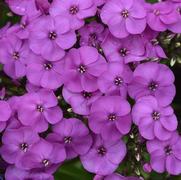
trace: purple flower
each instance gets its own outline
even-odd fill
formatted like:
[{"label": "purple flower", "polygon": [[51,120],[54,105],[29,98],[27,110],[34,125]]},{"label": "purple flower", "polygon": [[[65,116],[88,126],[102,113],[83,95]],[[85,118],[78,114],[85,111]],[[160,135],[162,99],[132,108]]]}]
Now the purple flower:
[{"label": "purple flower", "polygon": [[102,46],[104,53],[106,57],[109,61],[119,61],[123,63],[127,63],[132,62],[144,60],[146,58],[145,55],[145,51],[144,42],[141,37],[142,36],[130,36],[121,40],[121,41],[110,34],[109,34],[102,44]]},{"label": "purple flower", "polygon": [[67,159],[71,159],[77,157],[78,155],[82,155],[88,152],[92,144],[92,138],[87,127],[79,120],[74,118],[69,118],[71,119],[65,119],[61,122],[57,124],[53,127],[53,131],[54,133],[49,134],[47,139],[51,141],[51,142],[55,142],[59,143],[64,146],[66,151],[67,157]]},{"label": "purple flower", "polygon": [[49,89],[56,89],[62,85],[63,83],[62,70],[63,72],[63,62],[62,60],[52,61],[44,59],[40,56],[33,56],[35,57],[29,60],[27,67],[27,78],[31,84],[32,83],[34,85]]},{"label": "purple flower", "polygon": [[5,131],[2,137],[2,144],[3,144],[0,150],[0,153],[3,159],[10,164],[14,164],[18,167],[20,166],[19,164],[23,155],[27,153],[31,148],[33,144],[39,141],[39,137],[37,133],[32,130],[34,129],[28,128],[21,128],[17,129],[9,129]]},{"label": "purple flower", "polygon": [[136,69],[133,74],[133,80],[131,84],[129,85],[128,90],[129,94],[132,98],[137,99],[144,96],[149,95],[155,96],[158,101],[160,105],[165,106],[169,105],[172,101],[175,95],[175,91],[174,80],[175,80],[174,75],[170,69],[165,65],[154,62],[147,62],[149,63],[140,64]]},{"label": "purple flower", "polygon": [[52,180],[54,179],[52,175],[50,174],[49,174],[42,172],[34,172],[28,171],[21,169],[16,168],[18,167],[13,166],[9,166],[6,170],[5,176],[6,180],[13,180],[17,179],[15,180],[26,179],[30,179],[31,177],[31,180]]},{"label": "purple flower", "polygon": [[150,162],[151,166],[155,172],[162,173],[166,170],[169,174],[175,175],[179,175],[181,172],[181,139],[179,135],[175,132],[172,136],[168,141],[162,141],[156,140],[148,141],[147,144],[147,149],[150,154],[151,157]]},{"label": "purple flower", "polygon": [[131,108],[128,102],[120,97],[121,96],[104,96],[106,97],[101,97],[101,98],[94,102],[91,108],[89,119],[88,123],[90,128],[93,132],[97,134],[101,134],[102,138],[106,140],[108,139],[112,140],[116,140],[120,139],[122,135],[126,134],[130,131],[131,123],[131,118],[130,114]]},{"label": "purple flower", "polygon": [[54,124],[58,122],[62,119],[62,110],[57,106],[58,104],[57,98],[56,97],[52,91],[42,90],[41,91],[32,93],[28,93],[21,97],[18,107],[18,117],[22,124],[24,125],[28,125],[32,126],[37,123],[39,123],[42,121],[44,122],[46,129],[47,127],[47,122],[51,123],[49,124]]},{"label": "purple flower", "polygon": [[29,37],[29,26],[30,22],[31,22],[38,17],[34,16],[36,17],[33,17],[23,16],[20,22],[21,23],[18,23],[12,26],[8,29],[8,33],[14,34],[16,36],[20,39],[28,39]]},{"label": "purple flower", "polygon": [[91,106],[93,102],[94,102],[103,95],[102,94],[100,91],[89,92],[85,91],[79,92],[72,92],[67,89],[64,86],[62,94],[67,103],[69,103],[71,106],[74,112],[81,115],[89,115]]},{"label": "purple flower", "polygon": [[93,16],[96,14],[96,7],[94,4],[94,0],[73,0],[55,0],[52,2],[49,13],[53,16],[55,16],[60,15],[66,17],[66,18],[70,23],[71,29],[75,30],[78,29],[84,25],[84,19],[88,17]]},{"label": "purple flower", "polygon": [[101,6],[106,3],[107,0],[94,0],[95,5],[97,6]]},{"label": "purple flower", "polygon": [[1,132],[5,129],[7,121],[8,121],[12,113],[11,107],[10,106],[8,102],[1,100],[0,101],[0,132]]},{"label": "purple flower", "polygon": [[176,11],[174,11],[173,5],[171,3],[167,2],[157,2],[159,3],[149,4],[147,6],[147,22],[151,29],[155,30],[156,31],[163,31],[167,30],[167,28],[169,24],[173,24],[177,22],[178,18]]},{"label": "purple flower", "polygon": [[[169,24],[168,27],[169,30],[175,33],[181,33],[181,24],[180,26],[181,22],[181,1],[180,0],[176,0],[173,2],[175,2],[174,6],[173,4],[174,9],[177,14],[178,17],[177,20],[178,18],[177,22],[176,22],[173,24]],[[176,3],[177,1],[179,3]]]},{"label": "purple flower", "polygon": [[103,22],[107,25],[108,25],[110,31],[115,37],[120,38],[124,38],[128,36],[130,34],[141,34],[144,30],[146,27],[146,11],[141,3],[135,0],[109,0],[104,6],[101,12],[101,18]]},{"label": "purple flower", "polygon": [[9,36],[8,38],[4,39],[4,42],[2,46],[1,44],[0,57],[2,60],[3,65],[4,63],[4,70],[7,75],[14,79],[16,79],[22,77],[26,74],[26,64],[28,59],[31,55],[30,49],[29,48],[27,42],[23,42],[23,41],[14,36]]},{"label": "purple flower", "polygon": [[145,163],[143,166],[143,168],[144,172],[149,173],[151,173],[152,169],[150,164],[149,163]]},{"label": "purple flower", "polygon": [[140,180],[140,178],[134,177],[126,177],[121,175],[117,173],[115,173],[105,176],[96,175],[93,180]]},{"label": "purple flower", "polygon": [[37,6],[37,7],[42,13],[47,14],[48,14],[50,6],[51,3],[50,2],[52,1],[48,0],[35,0],[35,2]]},{"label": "purple flower", "polygon": [[49,173],[54,173],[56,170],[58,166],[57,165],[63,162],[66,158],[66,154],[65,150],[63,146],[57,143],[51,143],[43,139],[41,139],[41,140],[32,146],[31,150],[24,155],[21,160],[21,168],[26,170],[37,169],[37,172],[41,172],[41,171]]},{"label": "purple flower", "polygon": [[71,91],[76,92],[80,92],[84,91],[91,92],[96,91],[98,88],[97,83],[97,79],[100,75],[100,74],[106,70],[107,66],[107,64],[103,56],[101,56],[95,48],[86,46],[84,46],[78,49],[71,49],[65,58],[64,70],[65,72],[64,77],[65,77],[64,81],[65,87]]},{"label": "purple flower", "polygon": [[94,136],[94,143],[88,153],[80,157],[81,161],[83,165],[86,170],[92,173],[95,173],[99,175],[108,175],[114,172],[118,166],[119,164],[123,159],[126,154],[126,147],[124,143],[120,140],[115,142],[108,139],[107,140],[103,140],[100,136]]},{"label": "purple flower", "polygon": [[9,21],[5,26],[0,29],[0,40],[4,38],[4,36],[5,38],[8,31],[11,24]]},{"label": "purple flower", "polygon": [[10,117],[12,112],[12,111],[8,103],[8,102],[1,100],[0,101],[0,121],[3,122],[7,121]]},{"label": "purple flower", "polygon": [[157,37],[159,33],[150,29],[148,26],[142,35],[143,40],[145,45],[146,53],[146,57],[149,58],[165,58],[167,57],[163,49],[159,44],[160,44],[158,39],[157,38]]},{"label": "purple flower", "polygon": [[98,86],[101,92],[105,94],[115,95],[119,95],[125,98],[126,98],[127,94],[127,84],[129,84],[132,80],[132,72],[128,66],[123,64],[119,62],[113,62],[108,64],[108,69],[103,73],[101,75],[98,80]]},{"label": "purple flower", "polygon": [[79,30],[79,33],[81,37],[80,38],[80,45],[83,46],[92,46],[98,49],[98,51],[101,47],[101,45],[106,36],[106,32],[104,26],[101,24],[100,24],[95,21],[91,22],[90,24],[86,25]]},{"label": "purple flower", "polygon": [[42,55],[45,59],[50,59],[48,60],[53,61],[61,59],[65,54],[64,50],[72,47],[76,41],[76,35],[74,31],[70,31],[70,25],[69,21],[65,18],[60,16],[53,17],[49,16],[43,16],[32,22],[30,29],[30,34],[29,41],[30,47],[33,51],[34,53]]},{"label": "purple flower", "polygon": [[36,5],[34,0],[6,0],[6,1],[8,4],[11,10],[16,14],[23,16],[23,15],[34,16],[38,14],[39,14],[41,13],[37,10]]},{"label": "purple flower", "polygon": [[133,120],[136,125],[138,125],[140,134],[146,139],[153,140],[155,137],[160,140],[168,140],[171,136],[173,132],[177,129],[177,125],[178,125],[177,119],[171,106],[164,107],[159,105],[159,104],[156,98],[152,96],[146,96],[137,100],[137,101],[133,108],[132,113]]}]

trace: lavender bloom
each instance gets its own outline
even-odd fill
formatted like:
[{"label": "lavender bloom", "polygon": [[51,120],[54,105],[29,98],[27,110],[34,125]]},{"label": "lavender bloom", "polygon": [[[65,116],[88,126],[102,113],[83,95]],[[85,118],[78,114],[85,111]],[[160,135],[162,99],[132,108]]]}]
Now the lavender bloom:
[{"label": "lavender bloom", "polygon": [[127,63],[132,62],[144,60],[146,58],[145,55],[145,51],[144,42],[141,37],[142,36],[130,36],[121,40],[118,39],[109,34],[104,41],[101,46],[103,49],[104,53],[109,61],[119,61],[123,63]]},{"label": "lavender bloom", "polygon": [[4,65],[4,70],[7,75],[14,79],[16,79],[22,77],[26,74],[26,64],[28,59],[31,55],[30,49],[29,48],[27,42],[23,42],[23,41],[14,36],[8,36],[8,38],[4,39],[3,44],[1,44],[0,57],[1,60]]},{"label": "lavender bloom", "polygon": [[127,86],[132,80],[132,72],[128,66],[118,62],[113,62],[108,64],[108,69],[103,73],[101,75],[98,79],[98,86],[101,92],[105,94],[115,95],[119,95],[124,98],[126,98],[127,94]]},{"label": "lavender bloom", "polygon": [[181,33],[181,24],[180,26],[181,22],[181,1],[179,0],[174,0],[176,1],[172,0],[172,1],[176,3],[173,5],[172,6],[174,7],[174,11],[175,11],[178,17],[177,20],[178,18],[177,22],[176,22],[173,24],[168,25],[168,29],[173,32],[176,33]]},{"label": "lavender bloom", "polygon": [[84,19],[88,17],[93,16],[96,14],[96,7],[94,4],[94,0],[78,0],[80,1],[74,0],[54,0],[52,3],[49,11],[52,16],[58,16],[56,15],[64,16],[70,23],[71,29],[76,30],[83,26],[84,24]]},{"label": "lavender bloom", "polygon": [[120,38],[124,38],[128,36],[130,34],[141,34],[144,30],[146,27],[146,11],[142,4],[138,1],[134,0],[118,0],[120,1],[114,0],[109,0],[104,6],[101,12],[101,18],[103,22],[107,25],[108,25],[110,31],[115,37]]},{"label": "lavender bloom", "polygon": [[12,113],[12,110],[8,102],[1,100],[0,101],[0,132],[2,132],[5,128],[7,124],[7,122],[9,119]]},{"label": "lavender bloom", "polygon": [[29,26],[30,22],[31,22],[37,18],[38,16],[33,17],[23,16],[21,19],[20,23],[18,23],[12,26],[8,29],[8,33],[10,34],[10,33],[15,35],[16,36],[20,39],[28,39],[29,37]]},{"label": "lavender bloom", "polygon": [[167,30],[168,25],[176,23],[178,19],[178,14],[177,16],[176,10],[175,12],[172,4],[168,2],[157,2],[159,3],[151,4],[150,4],[146,6],[147,10],[147,22],[151,29],[155,30],[156,31],[163,31]]},{"label": "lavender bloom", "polygon": [[39,10],[44,14],[48,14],[51,2],[50,4],[50,0],[35,0],[36,5],[38,10]]},{"label": "lavender bloom", "polygon": [[79,30],[80,38],[80,45],[83,46],[92,46],[98,49],[98,51],[101,47],[101,45],[106,36],[106,32],[104,26],[102,24],[98,23],[95,21],[91,22],[90,24],[86,25]]},{"label": "lavender bloom", "polygon": [[51,143],[43,139],[40,139],[40,141],[33,145],[31,149],[32,150],[28,152],[22,157],[21,162],[21,168],[26,170],[37,169],[37,172],[41,172],[54,173],[56,170],[58,166],[57,165],[61,163],[66,159],[66,155],[65,150],[63,146],[57,143]]},{"label": "lavender bloom", "polygon": [[78,155],[82,155],[88,152],[92,144],[92,138],[87,127],[79,120],[74,118],[69,118],[71,119],[65,119],[61,122],[57,124],[53,127],[53,131],[54,133],[49,134],[47,139],[51,141],[51,142],[55,142],[59,143],[64,146],[66,151],[67,157],[67,159],[71,159],[77,157]]},{"label": "lavender bloom", "polygon": [[179,175],[181,172],[181,139],[179,135],[175,132],[172,136],[168,141],[162,141],[156,140],[148,141],[147,144],[147,149],[150,154],[151,158],[150,162],[152,169],[159,173],[164,173],[162,172],[166,171],[170,174],[175,175]]},{"label": "lavender bloom", "polygon": [[164,51],[160,45],[158,44],[160,44],[157,38],[157,37],[159,33],[152,30],[151,30],[148,26],[144,32],[143,31],[142,37],[145,45],[146,53],[146,57],[149,58],[165,58],[167,57]]},{"label": "lavender bloom", "polygon": [[95,173],[99,175],[108,175],[114,172],[118,166],[119,164],[123,159],[126,154],[126,147],[122,140],[116,141],[110,141],[109,139],[105,140],[104,140],[99,136],[94,136],[94,143],[92,147],[87,154],[84,155],[80,157],[80,159],[83,165],[86,170],[92,173]]},{"label": "lavender bloom", "polygon": [[70,91],[64,87],[63,90],[62,94],[67,103],[69,103],[71,106],[74,112],[81,115],[89,115],[90,113],[90,109],[92,105],[96,100],[102,96],[102,93],[99,91],[89,92],[85,91],[79,92],[74,92]]},{"label": "lavender bloom", "polygon": [[10,105],[9,106],[8,102],[1,100],[0,101],[0,122],[5,122],[10,118],[12,111]]},{"label": "lavender bloom", "polygon": [[20,165],[20,163],[22,156],[30,150],[33,144],[39,141],[39,137],[37,133],[32,130],[34,129],[28,128],[21,128],[17,129],[9,129],[5,131],[2,137],[2,142],[3,144],[0,150],[0,153],[3,159],[7,162],[11,164],[15,164],[18,168]]},{"label": "lavender bloom", "polygon": [[70,48],[75,44],[76,40],[76,35],[74,31],[70,31],[70,24],[68,20],[64,17],[58,16],[54,17],[54,18],[50,16],[43,16],[32,22],[34,23],[30,25],[30,32],[29,43],[30,47],[35,54],[41,55],[46,59],[48,59],[52,61],[55,61],[61,59],[65,54],[64,50]]},{"label": "lavender bloom", "polygon": [[42,90],[41,91],[32,93],[28,93],[21,97],[21,100],[19,101],[18,110],[18,117],[22,124],[24,125],[28,125],[32,126],[37,123],[39,123],[42,121],[46,124],[45,128],[46,127],[48,122],[52,124],[54,124],[58,122],[62,119],[62,110],[57,106],[58,102],[56,97],[52,91]]},{"label": "lavender bloom", "polygon": [[62,85],[63,83],[63,76],[62,78],[63,70],[63,62],[61,59],[56,61],[52,61],[44,59],[40,56],[33,56],[35,57],[29,60],[27,67],[27,78],[31,84],[48,89],[56,89]]},{"label": "lavender bloom", "polygon": [[21,169],[16,168],[18,167],[13,166],[9,166],[6,170],[5,176],[6,180],[14,180],[29,179],[31,178],[31,180],[54,180],[53,176],[50,174],[49,174],[42,172],[38,172],[28,171]]},{"label": "lavender bloom", "polygon": [[91,109],[88,123],[90,128],[93,132],[97,134],[101,134],[102,138],[106,140],[108,139],[111,140],[117,140],[121,138],[121,136],[128,133],[130,129],[131,125],[131,118],[130,114],[131,108],[128,102],[120,97],[121,96],[105,96],[107,97],[102,97],[93,103]]},{"label": "lavender bloom", "polygon": [[117,173],[115,173],[105,176],[96,175],[93,180],[140,180],[140,178],[134,177],[126,177],[121,175]]},{"label": "lavender bloom", "polygon": [[95,48],[86,46],[84,46],[78,49],[71,49],[65,58],[64,71],[65,71],[64,78],[65,76],[64,83],[65,87],[69,90],[75,92],[80,92],[85,91],[89,92],[96,91],[98,88],[97,83],[97,79],[100,75],[100,74],[106,70],[107,66],[107,64],[104,58],[98,52]]},{"label": "lavender bloom", "polygon": [[160,140],[168,140],[171,136],[173,132],[177,129],[178,122],[173,110],[170,106],[164,107],[160,105],[159,104],[156,98],[152,96],[146,96],[137,100],[137,101],[133,108],[132,113],[133,120],[136,125],[138,125],[140,134],[146,139],[153,140],[155,137]]},{"label": "lavender bloom", "polygon": [[128,91],[130,96],[135,99],[137,100],[139,98],[147,95],[151,95],[155,97],[158,101],[160,105],[165,106],[169,105],[172,101],[174,97],[176,92],[175,93],[174,79],[175,81],[174,75],[170,69],[165,65],[154,62],[150,62],[139,65],[133,73],[133,79],[132,83],[128,86]]},{"label": "lavender bloom", "polygon": [[35,0],[27,0],[29,1],[25,0],[6,0],[6,4],[7,2],[9,6],[12,11],[16,14],[21,15],[21,16],[26,15],[31,17],[32,16],[36,16],[38,14],[40,15],[41,13],[37,10],[35,2]]}]

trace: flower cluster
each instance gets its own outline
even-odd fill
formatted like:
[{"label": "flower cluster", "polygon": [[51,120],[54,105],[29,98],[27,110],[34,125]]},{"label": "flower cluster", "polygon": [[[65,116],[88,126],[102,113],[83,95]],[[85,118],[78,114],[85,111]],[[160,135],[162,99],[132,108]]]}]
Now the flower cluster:
[{"label": "flower cluster", "polygon": [[[21,96],[12,96],[7,98],[6,93],[2,90],[0,104],[0,130],[2,134],[2,145],[0,149],[1,156],[7,164],[5,175],[6,180],[20,179],[53,180],[53,174],[65,161],[79,157],[84,168],[91,173],[96,174],[94,180],[133,179],[139,179],[135,177],[124,177],[114,172],[126,156],[127,150],[123,137],[129,133],[133,123],[138,127],[140,135],[147,141],[147,149],[150,155],[150,165],[152,169],[160,173],[167,171],[169,174],[177,175],[181,173],[181,138],[177,132],[178,123],[171,104],[174,98],[176,91],[174,83],[175,78],[169,67],[161,63],[163,59],[167,57],[158,40],[159,33],[168,30],[174,33],[181,33],[181,0],[171,0],[150,4],[142,0],[55,0],[51,1],[45,0],[5,0],[9,7],[14,13],[22,17],[21,21],[15,25],[8,24],[0,30],[0,62],[3,66],[3,72],[14,81],[26,79],[26,93]],[[62,92],[61,97],[71,106],[72,110],[77,117],[65,117],[65,111],[60,105],[58,96]],[[135,102],[132,108],[132,101]]]}]

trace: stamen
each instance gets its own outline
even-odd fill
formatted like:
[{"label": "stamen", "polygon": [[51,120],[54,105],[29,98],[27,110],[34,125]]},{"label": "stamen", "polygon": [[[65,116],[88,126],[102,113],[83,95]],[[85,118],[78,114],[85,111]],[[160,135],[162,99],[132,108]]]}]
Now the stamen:
[{"label": "stamen", "polygon": [[76,5],[72,6],[71,6],[69,10],[69,13],[73,15],[77,14],[79,10],[78,6],[74,6]]},{"label": "stamen", "polygon": [[14,60],[18,60],[20,57],[19,52],[15,51],[12,56]]},{"label": "stamen", "polygon": [[20,148],[23,152],[27,152],[28,148],[28,144],[26,143],[22,143],[21,145],[20,143]]},{"label": "stamen", "polygon": [[36,110],[42,113],[44,110],[43,106],[41,105],[37,105],[36,109],[38,109]]},{"label": "stamen", "polygon": [[117,86],[118,86],[122,85],[123,81],[124,80],[120,77],[116,77],[114,80],[114,84]]},{"label": "stamen", "polygon": [[54,40],[58,37],[57,36],[56,32],[52,31],[49,33],[49,38],[50,40]]},{"label": "stamen", "polygon": [[129,16],[129,11],[125,9],[125,10],[122,11],[121,14],[123,18],[128,18]]},{"label": "stamen", "polygon": [[78,72],[82,74],[86,72],[86,67],[84,65],[80,65],[77,70],[78,70]]},{"label": "stamen", "polygon": [[97,149],[98,154],[102,156],[104,156],[105,155],[107,151],[105,147],[101,146]]},{"label": "stamen", "polygon": [[72,137],[69,136],[64,138],[64,143],[66,144],[70,144],[72,141]]}]

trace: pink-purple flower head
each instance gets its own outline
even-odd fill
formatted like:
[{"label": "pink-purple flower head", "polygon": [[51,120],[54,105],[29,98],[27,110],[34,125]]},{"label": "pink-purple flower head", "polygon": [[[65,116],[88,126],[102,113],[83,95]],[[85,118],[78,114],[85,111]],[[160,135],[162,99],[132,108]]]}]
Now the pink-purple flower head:
[{"label": "pink-purple flower head", "polygon": [[115,37],[120,38],[124,38],[128,36],[130,34],[141,34],[144,30],[146,27],[146,11],[143,5],[139,2],[135,0],[109,0],[104,6],[101,12],[101,18],[103,22],[107,25],[108,25],[110,31]]},{"label": "pink-purple flower head", "polygon": [[97,80],[101,73],[105,71],[107,67],[107,65],[106,61],[103,56],[98,53],[97,49],[96,49],[92,47],[84,46],[78,49],[71,49],[65,58],[64,69],[65,73],[64,74],[64,83],[65,87],[71,91],[76,92],[80,92],[84,91],[91,92],[95,91],[98,89]]},{"label": "pink-purple flower head", "polygon": [[158,2],[160,3],[151,4],[147,5],[147,22],[151,29],[155,30],[156,31],[163,31],[167,30],[168,26],[168,25],[176,23],[178,20],[178,16],[174,8],[173,4],[172,4],[168,2]]},{"label": "pink-purple flower head", "polygon": [[109,34],[104,41],[101,46],[108,61],[119,61],[123,63],[127,63],[144,60],[146,58],[145,55],[145,51],[144,42],[140,35],[132,36],[130,36],[121,40],[118,39]]},{"label": "pink-purple flower head", "polygon": [[64,147],[60,144],[56,143],[52,143],[43,139],[40,139],[38,142],[33,145],[30,151],[25,154],[24,155],[22,158],[20,168],[26,170],[37,169],[38,172],[42,172],[41,171],[49,173],[54,173],[56,170],[58,166],[57,165],[61,164],[66,158],[66,153]]},{"label": "pink-purple flower head", "polygon": [[75,44],[76,40],[76,35],[74,31],[70,30],[70,22],[64,17],[60,16],[52,17],[48,15],[49,16],[42,16],[35,21],[34,20],[32,24],[30,24],[30,34],[29,43],[30,47],[34,53],[41,55],[45,58],[51,61],[55,61],[60,59],[61,58],[65,55],[65,50],[70,48]]},{"label": "pink-purple flower head", "polygon": [[71,119],[63,119],[63,121],[53,126],[53,133],[49,134],[47,139],[52,142],[56,142],[59,143],[64,146],[67,155],[67,159],[72,159],[80,155],[82,155],[86,154],[89,150],[92,144],[92,138],[88,129],[80,120],[73,118],[69,118]]},{"label": "pink-purple flower head", "polygon": [[116,173],[111,174],[106,176],[97,175],[93,177],[95,178],[92,180],[140,180],[140,178],[136,177],[127,177],[120,175],[122,174]]},{"label": "pink-purple flower head", "polygon": [[91,108],[89,119],[88,121],[90,129],[95,133],[101,135],[103,139],[117,140],[121,138],[121,137],[129,132],[131,127],[131,116],[130,114],[131,108],[128,102],[120,97],[121,96],[106,96],[100,98],[96,101],[93,104]]},{"label": "pink-purple flower head", "polygon": [[157,63],[155,62],[147,62],[149,63],[140,64],[136,69],[133,74],[133,80],[131,84],[129,85],[128,89],[129,95],[133,98],[137,100],[139,98],[144,96],[149,95],[155,96],[158,101],[160,105],[165,106],[169,105],[172,101],[175,95],[175,89],[174,82],[175,78],[173,73],[166,65]]},{"label": "pink-purple flower head", "polygon": [[108,69],[103,73],[101,75],[98,79],[98,86],[101,92],[105,94],[115,95],[119,95],[126,99],[127,95],[127,86],[132,80],[132,72],[128,66],[123,64],[119,62],[112,62],[108,64]]},{"label": "pink-purple flower head", "polygon": [[165,58],[167,57],[163,49],[160,45],[160,43],[158,39],[158,37],[159,33],[153,30],[148,27],[147,27],[145,31],[142,34],[142,38],[145,46],[146,52],[146,57],[149,58]]},{"label": "pink-purple flower head", "polygon": [[158,102],[155,97],[151,96],[146,96],[137,100],[137,101],[133,108],[132,113],[133,120],[136,125],[138,125],[139,131],[142,136],[146,139],[152,140],[152,139],[156,138],[160,140],[167,140],[171,137],[173,132],[177,129],[178,122],[173,110],[170,106],[164,107],[159,105]]},{"label": "pink-purple flower head", "polygon": [[171,138],[167,141],[161,141],[154,139],[156,140],[148,141],[147,144],[147,149],[150,154],[150,163],[153,170],[159,173],[162,173],[166,171],[170,174],[173,175],[179,175],[181,172],[181,138],[176,132],[174,133],[173,133]]},{"label": "pink-purple flower head", "polygon": [[0,52],[0,58],[2,62],[4,65],[4,72],[9,76],[14,79],[20,78],[26,75],[26,64],[28,60],[28,59],[31,55],[31,52],[28,46],[27,42],[25,42],[21,40],[14,36],[9,36],[3,40],[3,46],[1,43]]},{"label": "pink-purple flower head", "polygon": [[10,165],[6,170],[5,175],[6,180],[14,180],[27,179],[31,178],[31,180],[54,180],[53,175],[43,172],[36,172],[36,170],[34,171],[28,171],[21,169],[20,169],[15,166]]},{"label": "pink-purple flower head", "polygon": [[[181,1],[179,0],[177,0],[173,6],[174,7],[174,11],[175,11],[178,17],[177,20],[178,18],[177,22],[176,22],[172,24],[168,25],[168,29],[173,32],[176,33],[181,33]],[[176,3],[177,2],[179,3]]]},{"label": "pink-purple flower head", "polygon": [[41,12],[37,10],[35,2],[35,0],[6,0],[6,4],[7,2],[10,8],[14,13],[22,16],[26,15],[30,17],[32,16],[41,15]]},{"label": "pink-purple flower head", "polygon": [[74,112],[81,115],[89,115],[90,113],[90,109],[93,103],[94,102],[102,96],[102,94],[99,90],[92,92],[83,91],[81,92],[74,92],[70,91],[64,87],[63,90],[62,94],[67,103],[70,104]]},{"label": "pink-purple flower head", "polygon": [[33,144],[38,142],[39,141],[39,137],[37,133],[31,128],[27,128],[21,127],[23,128],[15,129],[9,129],[4,132],[2,139],[2,144],[3,144],[0,150],[0,153],[3,159],[10,164],[15,164],[18,168],[20,165],[20,163],[22,156],[30,150],[31,150]]},{"label": "pink-purple flower head", "polygon": [[48,128],[48,123],[53,124],[57,123],[58,122],[62,119],[63,113],[62,115],[62,110],[57,106],[58,104],[57,98],[56,97],[52,91],[44,90],[40,90],[42,91],[32,93],[28,93],[21,97],[20,96],[21,100],[19,101],[18,110],[18,117],[22,124],[25,125],[33,126],[34,125],[37,123],[43,128]]},{"label": "pink-purple flower head", "polygon": [[52,16],[56,16],[59,15],[65,17],[70,23],[70,25],[71,29],[76,30],[83,26],[84,26],[84,19],[88,17],[94,16],[96,13],[96,7],[94,4],[94,0],[60,0],[54,0],[52,4],[51,3],[50,11],[49,11]]},{"label": "pink-purple flower head", "polygon": [[4,101],[5,100],[0,100],[0,132],[4,130],[6,126],[7,122],[11,116],[12,112],[12,110],[8,102]]},{"label": "pink-purple flower head", "polygon": [[100,50],[102,42],[103,42],[106,36],[106,32],[107,32],[102,24],[98,23],[95,21],[91,22],[91,23],[86,25],[79,30],[80,38],[80,45],[83,46],[92,46],[98,49],[99,50]]},{"label": "pink-purple flower head", "polygon": [[40,56],[35,56],[28,62],[27,69],[27,78],[29,81],[31,83],[36,86],[39,86],[48,89],[56,89],[60,87],[63,83],[63,76],[62,78],[63,71],[63,62],[61,59],[56,61],[52,61],[48,60],[45,59]]},{"label": "pink-purple flower head", "polygon": [[100,137],[102,136],[94,136],[94,143],[90,150],[89,149],[88,153],[80,157],[81,161],[83,165],[86,170],[92,173],[95,173],[99,175],[108,175],[114,172],[118,166],[121,161],[122,161],[126,154],[126,147],[122,140],[116,141],[112,141],[108,139],[106,140],[104,140]]}]

